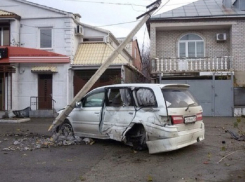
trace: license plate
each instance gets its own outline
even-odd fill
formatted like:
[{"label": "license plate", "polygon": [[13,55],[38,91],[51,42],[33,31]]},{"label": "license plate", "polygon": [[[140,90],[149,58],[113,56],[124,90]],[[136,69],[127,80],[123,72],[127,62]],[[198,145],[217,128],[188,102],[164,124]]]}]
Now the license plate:
[{"label": "license plate", "polygon": [[193,116],[189,117],[185,117],[185,123],[191,123],[196,122],[196,116]]}]

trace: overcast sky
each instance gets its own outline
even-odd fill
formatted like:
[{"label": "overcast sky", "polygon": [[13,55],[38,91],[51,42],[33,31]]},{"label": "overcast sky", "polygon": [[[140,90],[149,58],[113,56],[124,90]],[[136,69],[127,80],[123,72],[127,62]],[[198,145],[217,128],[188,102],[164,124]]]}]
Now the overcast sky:
[{"label": "overcast sky", "polygon": [[[146,11],[146,6],[155,1],[153,0],[92,0],[27,0],[29,1],[44,5],[66,11],[74,13],[78,13],[82,16],[81,21],[83,23],[109,30],[117,37],[126,37],[132,29],[136,26],[137,22],[132,21],[136,21],[136,17],[142,14]],[[197,0],[162,0],[162,3],[160,7],[156,12],[159,14],[168,11],[195,1]],[[149,45],[148,37],[149,39],[148,33],[144,25],[136,35],[140,46],[144,43]],[[132,23],[125,23],[127,22],[134,22]],[[145,40],[143,40],[145,36]]]}]

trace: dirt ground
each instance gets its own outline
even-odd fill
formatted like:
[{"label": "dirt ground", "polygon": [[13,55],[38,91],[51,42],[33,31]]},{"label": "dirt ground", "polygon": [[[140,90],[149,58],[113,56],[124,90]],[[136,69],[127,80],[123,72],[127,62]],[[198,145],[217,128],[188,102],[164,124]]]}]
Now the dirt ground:
[{"label": "dirt ground", "polygon": [[[245,181],[245,141],[238,141],[232,138],[230,134],[224,131],[228,129],[236,132],[238,130],[233,126],[237,118],[227,117],[205,117],[204,120],[206,132],[204,141],[184,148],[179,150],[154,155],[150,155],[147,151],[135,152],[129,147],[118,142],[107,140],[95,140],[94,145],[86,145],[84,142],[78,145],[58,146],[53,146],[33,150],[21,151],[19,150],[7,151],[3,149],[12,145],[14,141],[24,136],[18,135],[20,131],[28,133],[33,133],[27,137],[49,137],[47,130],[53,119],[32,119],[28,122],[19,124],[8,124],[0,123],[0,172],[1,180],[10,182],[15,181],[72,181],[76,182],[80,181],[97,182],[131,182],[140,181],[145,182],[149,181],[160,182],[167,181],[172,182],[212,181],[221,181],[230,182]],[[245,124],[245,118],[243,120]]]}]

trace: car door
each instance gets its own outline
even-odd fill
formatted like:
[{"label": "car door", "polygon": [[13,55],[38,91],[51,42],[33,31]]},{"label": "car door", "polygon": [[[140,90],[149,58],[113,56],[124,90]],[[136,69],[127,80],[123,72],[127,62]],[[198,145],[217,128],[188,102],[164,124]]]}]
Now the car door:
[{"label": "car door", "polygon": [[103,118],[100,124],[100,129],[101,133],[107,135],[112,139],[116,140],[121,141],[122,137],[122,134],[126,129],[132,121],[134,119],[136,111],[135,112],[134,102],[130,88],[108,88],[106,92],[105,107],[104,105],[103,112]]},{"label": "car door", "polygon": [[69,116],[71,118],[72,122],[73,129],[76,134],[81,135],[95,137],[97,137],[101,135],[99,131],[99,125],[101,118],[101,112],[104,101],[105,94],[104,90],[100,90],[91,93],[82,99],[82,102],[80,107],[75,108]]}]

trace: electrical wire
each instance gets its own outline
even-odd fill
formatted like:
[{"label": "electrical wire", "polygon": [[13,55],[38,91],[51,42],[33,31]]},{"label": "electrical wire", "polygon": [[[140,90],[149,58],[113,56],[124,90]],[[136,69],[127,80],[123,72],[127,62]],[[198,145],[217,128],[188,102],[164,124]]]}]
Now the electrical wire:
[{"label": "electrical wire", "polygon": [[[95,27],[99,27],[97,28],[102,27],[113,26],[125,24],[134,23],[140,20],[134,20],[136,21],[123,22],[112,24],[103,25],[99,26],[92,26]],[[37,28],[41,28],[40,27],[28,25],[22,24],[21,25],[29,27]],[[168,0],[165,4],[160,7],[156,13],[162,8],[165,6],[166,6],[167,2],[168,4],[170,0]],[[71,28],[51,28],[54,29],[65,29],[69,30]]]},{"label": "electrical wire", "polygon": [[95,27],[102,27],[111,26],[125,24],[134,23],[140,21],[138,20],[134,20],[136,21],[125,22],[113,24],[106,25],[98,26]]},{"label": "electrical wire", "polygon": [[118,3],[104,2],[94,1],[80,0],[64,0],[67,1],[73,1],[82,2],[91,3],[106,4],[117,5],[121,5],[126,6],[124,5],[128,6],[132,6],[130,5],[135,6],[145,7],[145,5],[134,4],[130,3]]}]

